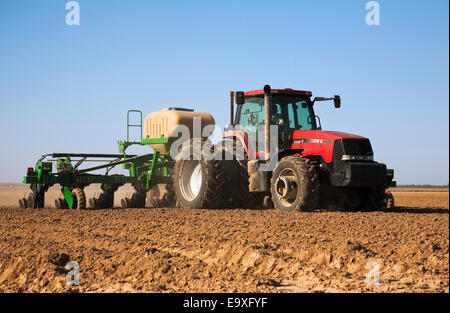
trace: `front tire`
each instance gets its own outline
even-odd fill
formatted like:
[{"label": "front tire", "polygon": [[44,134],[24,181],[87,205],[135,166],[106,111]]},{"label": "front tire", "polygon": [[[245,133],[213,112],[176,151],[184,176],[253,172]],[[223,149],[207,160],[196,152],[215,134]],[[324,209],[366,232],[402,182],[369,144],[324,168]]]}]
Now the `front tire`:
[{"label": "front tire", "polygon": [[388,200],[386,196],[386,192],[384,187],[372,187],[368,190],[363,209],[370,211],[382,211],[388,208]]},{"label": "front tire", "polygon": [[275,208],[285,211],[307,211],[316,209],[319,197],[319,172],[314,162],[306,158],[298,156],[287,156],[279,161],[273,173],[271,184],[271,190],[272,198]]}]

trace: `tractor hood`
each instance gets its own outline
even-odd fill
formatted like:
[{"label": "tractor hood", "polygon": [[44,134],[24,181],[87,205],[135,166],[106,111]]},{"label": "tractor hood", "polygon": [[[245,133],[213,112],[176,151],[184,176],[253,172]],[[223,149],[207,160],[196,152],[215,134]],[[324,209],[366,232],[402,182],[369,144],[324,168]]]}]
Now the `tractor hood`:
[{"label": "tractor hood", "polygon": [[333,140],[340,139],[368,139],[365,137],[360,136],[353,134],[348,133],[333,131],[329,131],[307,130],[294,130],[291,135],[291,139],[295,140],[298,139],[311,139],[330,140],[335,141]]},{"label": "tractor hood", "polygon": [[360,146],[367,150],[371,150],[370,141],[365,137],[347,133],[332,131],[304,130],[293,130],[289,137],[291,144],[291,149],[302,150],[302,154],[306,156],[311,155],[320,155],[327,163],[333,161],[333,151],[336,140],[341,140],[349,142],[354,146]]}]

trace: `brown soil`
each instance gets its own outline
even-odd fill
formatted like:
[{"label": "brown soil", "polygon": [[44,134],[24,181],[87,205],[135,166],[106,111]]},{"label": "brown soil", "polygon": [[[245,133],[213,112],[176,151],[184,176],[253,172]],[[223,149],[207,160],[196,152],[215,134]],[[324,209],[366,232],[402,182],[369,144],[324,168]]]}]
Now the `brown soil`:
[{"label": "brown soil", "polygon": [[[134,209],[119,209],[75,211],[54,209],[52,202],[59,192],[57,187],[51,189],[47,197],[45,209],[25,210],[17,208],[17,199],[27,190],[22,187],[0,187],[0,292],[256,292],[449,292],[449,191],[434,191],[412,192],[393,189],[397,207],[387,212],[325,212],[289,213],[272,210],[261,211],[243,210]],[[70,260],[80,264],[80,286],[66,286],[64,265]],[[379,284],[368,284],[365,276],[379,265]],[[100,190],[97,185],[86,189],[88,198]],[[127,192],[131,192],[130,187],[121,187],[116,202]]]}]

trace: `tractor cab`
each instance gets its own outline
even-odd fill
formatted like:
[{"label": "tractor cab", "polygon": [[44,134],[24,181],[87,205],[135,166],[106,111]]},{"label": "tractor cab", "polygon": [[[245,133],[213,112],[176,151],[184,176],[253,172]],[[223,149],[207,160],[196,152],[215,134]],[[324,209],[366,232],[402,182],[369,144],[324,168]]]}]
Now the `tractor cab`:
[{"label": "tractor cab", "polygon": [[[282,149],[289,149],[296,132],[301,131],[317,131],[322,129],[320,119],[314,112],[314,102],[319,101],[333,100],[336,108],[340,108],[340,97],[337,95],[331,98],[323,97],[318,97],[311,99],[312,91],[295,90],[287,88],[285,89],[271,89],[269,93],[270,95],[270,110],[266,116],[265,97],[265,89],[242,92],[231,92],[231,125],[235,128],[245,133],[248,141],[248,147],[251,152],[255,153],[255,157],[259,155],[264,151],[265,133],[264,128],[266,125],[265,120],[267,115],[269,120],[269,125],[274,125],[278,127],[279,142],[278,147]],[[236,114],[234,117],[234,101],[237,105]]]},{"label": "tractor cab", "polygon": [[[272,90],[272,102],[270,116],[271,120],[269,124],[276,125],[282,130],[317,130],[316,119],[310,98],[311,93],[307,91],[288,90],[284,89],[282,90]],[[262,126],[265,124],[264,99],[264,91],[256,91],[245,92],[244,104],[238,105],[236,115],[236,126],[250,132],[257,131],[258,126]]]},{"label": "tractor cab", "polygon": [[[270,119],[269,124],[278,126],[279,142],[279,146],[287,148],[289,144],[289,140],[292,136],[293,131],[298,130],[320,130],[321,128],[313,108],[313,103],[310,98],[312,94],[310,91],[305,91],[289,89],[273,89],[271,92],[271,100],[269,117]],[[247,136],[249,148],[257,154],[264,150],[264,137],[265,115],[264,90],[255,90],[246,92],[236,92],[236,98],[237,108],[233,123],[236,128],[245,132]]]}]

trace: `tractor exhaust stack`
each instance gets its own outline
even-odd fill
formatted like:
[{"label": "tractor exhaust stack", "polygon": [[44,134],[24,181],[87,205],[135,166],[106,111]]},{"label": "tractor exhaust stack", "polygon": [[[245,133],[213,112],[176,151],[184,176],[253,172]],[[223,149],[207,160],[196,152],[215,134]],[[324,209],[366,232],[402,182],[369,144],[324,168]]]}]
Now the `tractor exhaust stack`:
[{"label": "tractor exhaust stack", "polygon": [[271,114],[272,100],[271,89],[270,85],[265,85],[264,88],[264,102],[265,118],[264,116],[265,124],[265,130],[264,132],[265,136],[264,140],[265,144],[265,148],[264,155],[266,160],[269,160],[270,156],[270,127],[271,117],[270,119]]},{"label": "tractor exhaust stack", "polygon": [[230,94],[230,126],[233,126],[234,124],[234,91],[231,91]]}]

